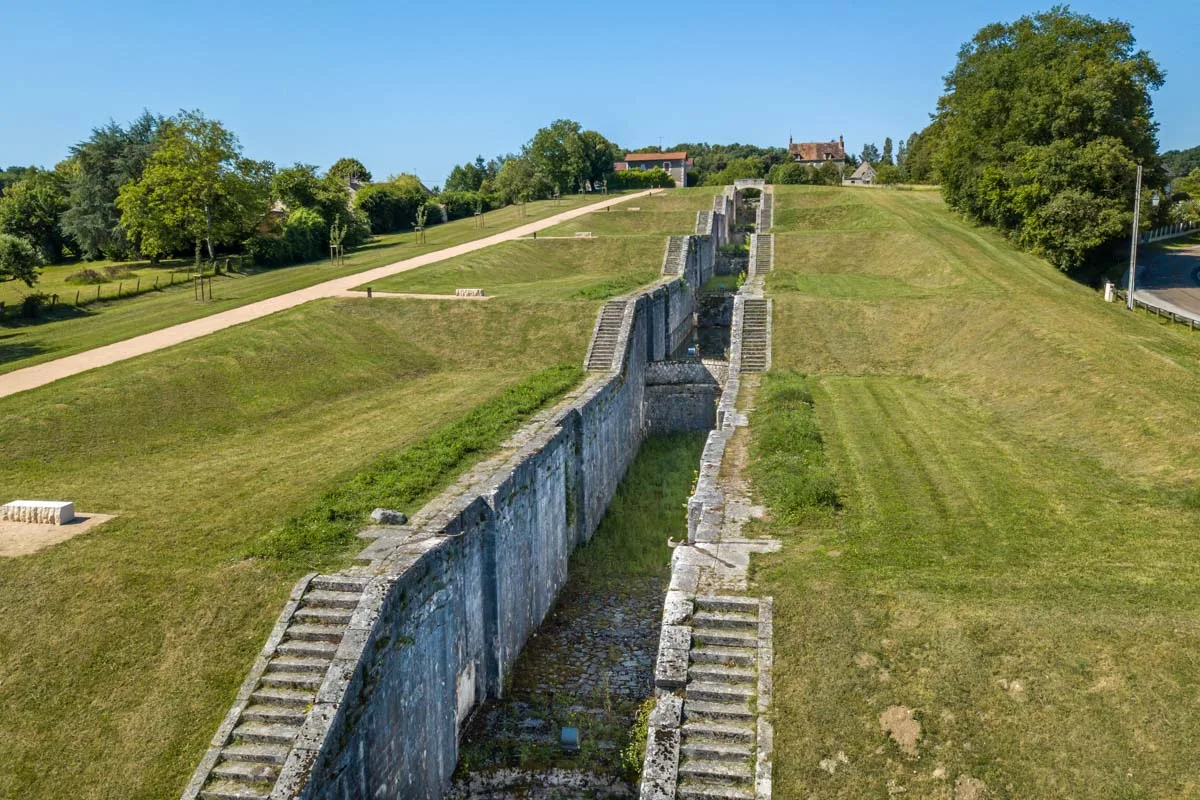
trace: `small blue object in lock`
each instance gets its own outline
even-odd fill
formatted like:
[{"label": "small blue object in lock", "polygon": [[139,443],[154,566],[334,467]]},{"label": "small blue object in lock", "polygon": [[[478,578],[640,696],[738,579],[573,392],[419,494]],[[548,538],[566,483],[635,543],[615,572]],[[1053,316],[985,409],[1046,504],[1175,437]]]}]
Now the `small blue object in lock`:
[{"label": "small blue object in lock", "polygon": [[579,729],[572,727],[563,727],[561,730],[560,742],[563,751],[569,753],[577,753],[580,749],[580,734]]}]

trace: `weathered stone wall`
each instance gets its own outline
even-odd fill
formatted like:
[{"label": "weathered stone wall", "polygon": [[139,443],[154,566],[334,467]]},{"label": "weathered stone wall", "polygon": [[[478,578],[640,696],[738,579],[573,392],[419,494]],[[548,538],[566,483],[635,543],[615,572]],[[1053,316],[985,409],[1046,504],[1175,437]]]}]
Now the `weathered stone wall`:
[{"label": "weathered stone wall", "polygon": [[[468,714],[487,695],[499,695],[521,648],[545,617],[566,578],[570,551],[594,532],[645,435],[663,424],[656,400],[647,401],[647,372],[677,321],[691,317],[693,296],[678,277],[630,300],[623,333],[624,353],[621,369],[597,378],[525,434],[523,444],[483,486],[464,493],[427,524],[412,543],[395,548],[367,589],[287,765],[273,796],[333,800],[367,797],[437,798],[445,791],[456,764],[459,731]],[[706,390],[715,419],[716,381],[708,374]],[[687,281],[698,279],[705,269],[698,261],[689,267]]]},{"label": "weathered stone wall", "polygon": [[706,431],[715,427],[717,402],[721,389],[720,385],[721,375],[705,363],[694,361],[666,361],[649,364],[646,371],[645,402],[645,425],[649,434],[658,435],[684,431]]}]

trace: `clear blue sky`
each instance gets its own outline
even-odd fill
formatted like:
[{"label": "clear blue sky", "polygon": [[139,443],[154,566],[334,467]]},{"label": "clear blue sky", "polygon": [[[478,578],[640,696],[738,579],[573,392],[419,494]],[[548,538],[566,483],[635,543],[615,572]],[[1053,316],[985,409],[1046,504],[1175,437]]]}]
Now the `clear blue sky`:
[{"label": "clear blue sky", "polygon": [[[112,119],[125,123],[145,108],[160,114],[196,107],[235,130],[249,156],[287,164],[298,161],[326,166],[342,155],[358,156],[377,177],[413,170],[429,184],[441,184],[453,164],[481,155],[516,151],[535,129],[558,117],[573,118],[627,147],[694,141],[785,145],[790,134],[803,141],[843,136],[854,153],[866,142],[902,137],[926,124],[959,47],[987,22],[1014,19],[1052,4],[947,0],[829,4],[708,2],[627,4],[565,0],[553,3],[406,2],[168,3],[133,0],[4,3],[0,69],[0,164],[52,165],[95,126]],[[1167,85],[1153,97],[1163,150],[1200,145],[1200,17],[1194,0],[1152,0],[1136,3],[1094,0],[1073,4],[1073,10],[1131,21],[1138,40],[1167,71]]]}]

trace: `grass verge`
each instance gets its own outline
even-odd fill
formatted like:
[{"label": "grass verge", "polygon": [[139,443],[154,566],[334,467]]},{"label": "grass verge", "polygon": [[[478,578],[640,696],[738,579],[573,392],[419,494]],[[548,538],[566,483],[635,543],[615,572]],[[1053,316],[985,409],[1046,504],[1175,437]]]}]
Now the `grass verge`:
[{"label": "grass verge", "polygon": [[577,366],[562,365],[539,371],[397,454],[385,456],[326,494],[305,512],[288,519],[284,525],[263,537],[250,550],[250,555],[312,565],[330,562],[353,544],[370,511],[379,506],[412,513],[460,473],[511,435],[531,414],[561,396],[579,382],[583,371]]}]

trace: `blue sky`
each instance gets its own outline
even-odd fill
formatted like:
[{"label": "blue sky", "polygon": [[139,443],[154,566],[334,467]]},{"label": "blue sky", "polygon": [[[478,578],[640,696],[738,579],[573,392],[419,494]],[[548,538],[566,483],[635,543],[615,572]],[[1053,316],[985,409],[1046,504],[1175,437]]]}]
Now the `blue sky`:
[{"label": "blue sky", "polygon": [[[901,137],[925,125],[960,45],[986,23],[1015,18],[1052,4],[946,1],[891,3],[642,3],[315,2],[166,4],[147,1],[10,3],[0,14],[4,30],[0,56],[0,164],[54,164],[96,124],[133,119],[144,108],[163,114],[196,107],[235,130],[249,156],[287,164],[298,161],[326,166],[342,155],[358,156],[378,179],[396,171],[417,172],[428,184],[441,184],[455,162],[517,150],[536,128],[558,117],[572,118],[627,147],[697,141],[785,145],[790,134],[802,141],[843,136],[854,153],[866,142]],[[1154,0],[1135,4],[1097,0],[1072,4],[1073,10],[1131,21],[1138,40],[1167,71],[1167,85],[1153,96],[1163,150],[1200,145],[1200,20],[1193,0]]]}]

